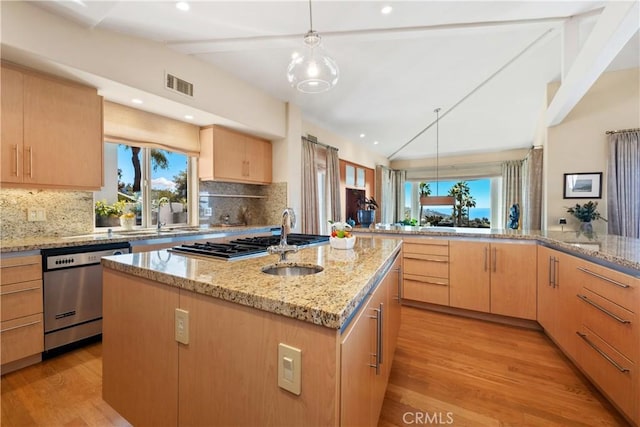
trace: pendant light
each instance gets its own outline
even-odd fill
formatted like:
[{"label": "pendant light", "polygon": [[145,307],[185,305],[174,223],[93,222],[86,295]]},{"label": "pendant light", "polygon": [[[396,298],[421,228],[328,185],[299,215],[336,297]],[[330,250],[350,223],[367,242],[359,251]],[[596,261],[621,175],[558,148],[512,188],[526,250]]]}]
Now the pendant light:
[{"label": "pendant light", "polygon": [[441,108],[437,108],[433,111],[437,114],[436,123],[436,163],[435,167],[436,177],[436,196],[428,196],[420,198],[421,208],[422,213],[422,206],[453,205],[455,204],[455,198],[452,196],[440,196],[439,193],[439,113],[441,110]]},{"label": "pendant light", "polygon": [[311,0],[309,1],[310,29],[304,37],[305,52],[301,55],[295,55],[288,67],[287,76],[289,83],[299,91],[305,93],[319,93],[327,91],[334,87],[337,83],[339,76],[339,69],[335,62],[332,58],[325,54],[321,46],[321,36],[313,29]]}]

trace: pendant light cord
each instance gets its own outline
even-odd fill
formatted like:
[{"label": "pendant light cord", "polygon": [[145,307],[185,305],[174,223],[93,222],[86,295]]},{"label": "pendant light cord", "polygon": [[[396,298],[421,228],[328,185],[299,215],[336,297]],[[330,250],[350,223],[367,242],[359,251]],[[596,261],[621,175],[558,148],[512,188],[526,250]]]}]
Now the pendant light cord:
[{"label": "pendant light cord", "polygon": [[439,112],[442,108],[437,108],[433,111],[435,112],[437,116],[436,123],[436,196],[439,196]]},{"label": "pendant light cord", "polygon": [[311,0],[309,0],[309,6],[310,24],[310,31],[313,31],[312,11],[312,9]]}]

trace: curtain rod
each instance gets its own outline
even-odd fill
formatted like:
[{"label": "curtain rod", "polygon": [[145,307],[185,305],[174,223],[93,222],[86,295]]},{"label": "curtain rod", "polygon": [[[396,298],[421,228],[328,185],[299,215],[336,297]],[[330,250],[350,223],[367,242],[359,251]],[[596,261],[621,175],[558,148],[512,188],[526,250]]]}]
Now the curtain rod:
[{"label": "curtain rod", "polygon": [[632,128],[632,129],[614,130],[606,131],[606,135],[613,134],[628,132],[635,132],[640,131],[640,128]]},{"label": "curtain rod", "polygon": [[304,136],[302,136],[302,139],[320,146],[325,147],[325,148],[334,150],[339,151],[338,148],[322,143]]}]

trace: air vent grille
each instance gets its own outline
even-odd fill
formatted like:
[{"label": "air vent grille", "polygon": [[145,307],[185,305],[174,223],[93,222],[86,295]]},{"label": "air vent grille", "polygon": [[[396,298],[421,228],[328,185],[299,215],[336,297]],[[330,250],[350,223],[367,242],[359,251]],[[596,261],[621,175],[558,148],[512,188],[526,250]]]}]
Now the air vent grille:
[{"label": "air vent grille", "polygon": [[165,86],[168,89],[188,96],[193,97],[193,84],[186,81],[175,76],[171,74],[167,73],[166,75]]}]

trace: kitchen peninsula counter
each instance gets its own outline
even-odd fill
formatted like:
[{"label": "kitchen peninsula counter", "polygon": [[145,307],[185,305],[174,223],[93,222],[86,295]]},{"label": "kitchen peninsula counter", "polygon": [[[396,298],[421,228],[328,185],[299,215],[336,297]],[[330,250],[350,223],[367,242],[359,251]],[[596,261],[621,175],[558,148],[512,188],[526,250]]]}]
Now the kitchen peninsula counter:
[{"label": "kitchen peninsula counter", "polygon": [[600,234],[594,233],[590,235],[574,231],[553,231],[497,229],[453,228],[445,227],[441,230],[437,227],[385,226],[378,228],[353,228],[357,235],[364,233],[389,237],[403,238],[408,237],[431,237],[453,239],[490,239],[533,240],[542,245],[557,249],[563,252],[583,258],[615,268],[630,270],[637,275],[640,270],[640,239],[607,234]]},{"label": "kitchen peninsula counter", "polygon": [[226,261],[196,256],[187,256],[165,250],[105,257],[101,260],[104,267],[155,282],[232,302],[334,329],[342,328],[361,302],[386,272],[401,248],[401,241],[386,238],[358,237],[353,250],[332,249],[328,244],[314,247],[302,248],[299,252],[287,254],[287,263],[318,264],[324,268],[323,272],[301,276],[279,276],[263,273],[260,268],[275,263],[278,259],[278,255],[268,255],[234,261]]}]

